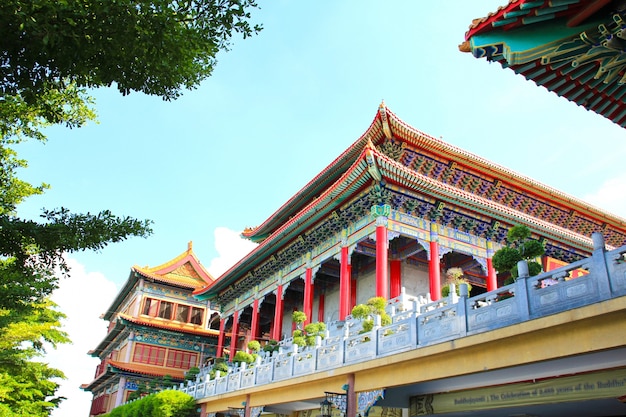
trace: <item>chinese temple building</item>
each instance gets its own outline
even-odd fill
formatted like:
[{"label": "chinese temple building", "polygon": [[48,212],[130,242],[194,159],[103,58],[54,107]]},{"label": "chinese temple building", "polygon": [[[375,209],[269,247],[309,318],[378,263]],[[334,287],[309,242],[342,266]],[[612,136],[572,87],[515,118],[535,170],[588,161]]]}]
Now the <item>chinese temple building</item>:
[{"label": "chinese temple building", "polygon": [[81,389],[94,393],[89,416],[95,416],[106,413],[128,400],[129,396],[143,385],[156,384],[156,380],[166,378],[177,384],[184,380],[186,371],[193,367],[200,367],[207,357],[214,357],[218,332],[209,328],[210,320],[216,313],[207,308],[207,304],[194,298],[191,292],[212,283],[213,279],[198,260],[190,242],[187,251],[168,262],[156,267],[145,267],[133,266],[129,277],[111,305],[103,315],[103,319],[109,321],[108,331],[105,337],[95,349],[88,353],[92,356],[100,358],[101,362],[97,367],[93,381],[82,385]]},{"label": "chinese temple building", "polygon": [[606,0],[574,0],[558,1],[510,0],[507,4],[485,17],[474,20],[465,36],[465,41],[460,46],[461,51],[472,53],[476,57],[498,62],[503,66],[568,100],[599,114],[622,127],[626,127],[626,2]]},{"label": "chinese temple building", "polygon": [[[547,395],[526,403],[506,390],[517,387],[527,401],[529,376],[547,381],[544,389],[567,389],[595,378],[620,380],[619,385],[559,398],[569,406],[576,401],[610,400],[610,407],[626,411],[619,398],[626,396],[626,335],[617,329],[626,322],[626,282],[621,261],[607,261],[606,255],[622,260],[626,241],[626,221],[561,192],[417,130],[400,119],[382,103],[365,133],[258,227],[246,229],[243,235],[259,245],[214,282],[193,291],[198,300],[207,301],[221,312],[216,356],[221,357],[227,348],[231,358],[251,340],[279,340],[279,352],[261,355],[255,367],[233,365],[228,374],[214,378],[207,372],[180,388],[196,397],[204,416],[235,413],[248,417],[263,413],[304,416],[318,415],[321,400],[331,401],[345,415],[425,415],[446,412],[449,417],[480,409],[488,415],[519,414],[525,407],[555,400]],[[493,270],[492,254],[506,243],[507,231],[515,225],[526,225],[547,250],[542,263],[546,269],[558,268],[539,278],[522,275],[514,284],[504,285],[505,272]],[[374,297],[383,297],[393,324],[366,329],[351,314],[352,308]],[[328,330],[326,338],[304,348],[296,346],[291,335],[297,324],[291,320],[293,311],[305,312],[306,323],[324,321]],[[472,288],[442,296],[449,270],[460,271]],[[564,373],[576,379],[559,379]]]}]

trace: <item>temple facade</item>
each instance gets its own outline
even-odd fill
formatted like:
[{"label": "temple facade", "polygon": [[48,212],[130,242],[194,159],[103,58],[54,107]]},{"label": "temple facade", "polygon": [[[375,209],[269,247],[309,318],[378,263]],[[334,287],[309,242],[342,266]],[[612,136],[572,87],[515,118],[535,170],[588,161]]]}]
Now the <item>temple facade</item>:
[{"label": "temple facade", "polygon": [[[225,375],[202,373],[195,382],[180,388],[195,395],[205,415],[237,413],[248,416],[257,413],[319,415],[319,402],[341,386],[347,391],[333,400],[350,416],[363,413],[376,403],[380,414],[427,415],[429,396],[440,392],[524,382],[530,368],[541,362],[597,350],[568,346],[572,334],[587,335],[603,317],[599,310],[588,309],[590,320],[564,337],[565,329],[575,325],[564,315],[561,341],[545,329],[557,324],[554,318],[544,324],[537,319],[625,295],[620,283],[611,284],[606,272],[590,273],[592,254],[600,266],[604,251],[626,245],[626,221],[568,195],[412,128],[382,104],[365,133],[258,227],[246,229],[243,235],[259,245],[216,281],[193,292],[198,300],[207,301],[221,312],[216,357],[232,357],[252,340],[279,342],[279,352],[263,355],[252,369],[236,365]],[[506,243],[507,231],[515,225],[526,225],[547,250],[542,260],[545,270],[556,268],[554,274],[531,283],[525,278],[504,286],[505,271],[494,271],[491,256]],[[372,331],[350,315],[353,307],[375,296],[385,299],[394,329],[376,324]],[[291,336],[297,324],[292,322],[293,311],[304,312],[307,322],[325,322],[328,330],[325,340],[300,352]],[[580,360],[590,365],[568,369],[588,372],[619,365],[619,377],[625,377],[626,359],[616,362],[603,356]],[[472,290],[441,296],[451,270],[460,271]],[[503,343],[531,343],[540,350],[514,358],[502,353]],[[607,328],[602,348],[623,354],[626,339]],[[530,319],[533,324],[513,333],[483,335],[505,326],[521,326]],[[481,364],[485,370],[508,371],[507,377],[484,374],[479,381],[471,378]],[[462,412],[476,409],[472,400],[447,409]],[[549,373],[537,372],[544,379],[556,378],[565,370],[556,366]],[[441,363],[442,357],[454,352],[472,356],[459,363],[455,357]],[[467,335],[471,342],[459,351],[456,343]],[[617,323],[624,323],[624,307],[616,309]],[[499,407],[521,405],[503,402]],[[413,373],[403,374],[403,365]]]},{"label": "temple facade", "polygon": [[107,333],[102,341],[89,354],[101,360],[92,381],[82,385],[81,389],[94,393],[89,416],[95,416],[103,414],[125,402],[142,387],[157,388],[169,382],[178,384],[185,379],[185,372],[194,367],[201,367],[206,358],[215,357],[218,331],[210,328],[210,319],[217,317],[217,313],[209,308],[206,302],[199,301],[192,296],[193,291],[212,283],[214,279],[199,262],[189,242],[188,249],[170,261],[155,267],[145,267],[133,266],[126,282],[102,318],[109,322]]}]

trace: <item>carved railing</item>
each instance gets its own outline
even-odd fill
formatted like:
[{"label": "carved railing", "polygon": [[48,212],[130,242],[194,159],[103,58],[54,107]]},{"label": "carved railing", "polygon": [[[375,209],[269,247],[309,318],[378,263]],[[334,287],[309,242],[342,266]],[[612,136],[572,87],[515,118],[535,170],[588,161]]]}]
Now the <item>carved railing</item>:
[{"label": "carved railing", "polygon": [[344,322],[330,323],[326,338],[313,346],[301,350],[289,340],[281,342],[280,350],[271,354],[262,353],[261,360],[252,367],[247,366],[231,367],[226,375],[219,375],[211,381],[207,371],[203,370],[196,380],[177,388],[197,398],[204,398],[223,393],[367,361],[382,357],[519,323],[626,295],[626,246],[608,252],[604,250],[604,242],[601,236],[594,234],[594,251],[591,257],[534,277],[528,277],[526,264],[520,265],[520,276],[515,283],[471,298],[467,298],[467,286],[462,286],[459,297],[452,287],[448,297],[432,302],[403,294],[389,301],[387,310],[392,319],[391,325],[381,326],[379,319],[371,331],[363,333],[361,322],[350,317]]}]

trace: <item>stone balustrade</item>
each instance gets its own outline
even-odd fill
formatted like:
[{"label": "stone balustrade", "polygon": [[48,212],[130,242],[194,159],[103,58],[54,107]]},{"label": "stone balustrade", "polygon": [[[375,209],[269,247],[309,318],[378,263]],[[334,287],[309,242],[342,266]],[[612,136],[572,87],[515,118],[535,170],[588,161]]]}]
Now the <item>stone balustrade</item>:
[{"label": "stone balustrade", "polygon": [[280,351],[270,355],[265,353],[254,366],[232,367],[226,375],[219,375],[213,380],[209,379],[208,370],[203,370],[194,381],[176,388],[191,395],[197,399],[335,368],[378,358],[519,323],[626,295],[626,246],[606,252],[602,236],[594,234],[594,251],[591,257],[534,277],[528,277],[526,265],[520,265],[520,276],[515,283],[471,298],[467,297],[467,287],[462,285],[459,297],[452,288],[450,296],[434,302],[404,294],[389,301],[388,310],[392,318],[392,324],[382,327],[379,320],[370,332],[362,333],[359,321],[350,317],[344,322],[330,323],[327,337],[314,346],[301,349],[288,340],[281,342]]}]

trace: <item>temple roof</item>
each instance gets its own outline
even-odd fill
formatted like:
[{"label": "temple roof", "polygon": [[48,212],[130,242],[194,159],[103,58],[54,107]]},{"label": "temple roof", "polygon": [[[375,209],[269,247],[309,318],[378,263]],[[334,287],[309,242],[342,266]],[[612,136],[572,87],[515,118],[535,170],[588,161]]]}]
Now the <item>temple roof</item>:
[{"label": "temple roof", "polygon": [[[225,290],[240,278],[251,275],[255,268],[270,258],[277,256],[287,242],[300,239],[312,226],[326,217],[334,215],[348,201],[374,184],[380,183],[412,189],[435,198],[485,215],[509,224],[525,224],[541,235],[589,251],[591,251],[590,229],[603,227],[616,233],[611,244],[626,242],[626,221],[568,195],[417,130],[403,122],[382,104],[372,124],[362,136],[258,228],[246,231],[246,236],[262,243],[211,285],[193,293],[201,298],[209,298]],[[393,151],[383,151],[386,146],[397,147],[397,160],[389,156]],[[405,144],[425,154],[421,155],[406,150]],[[418,166],[414,161],[419,158],[429,161]],[[587,221],[584,228],[577,225]]]},{"label": "temple roof", "polygon": [[192,249],[192,242],[189,242],[187,250],[181,254],[169,261],[160,265],[153,267],[146,266],[142,267],[136,265],[132,267],[129,277],[111,305],[103,316],[104,320],[111,320],[123,301],[136,284],[140,277],[146,280],[192,291],[199,288],[202,288],[212,283],[214,279],[202,265],[195,254]]},{"label": "temple roof", "polygon": [[203,328],[201,325],[171,321],[153,317],[141,316],[143,317],[132,317],[124,314],[120,314],[118,320],[127,325],[134,326],[146,327],[186,334],[189,335],[209,337],[218,337],[220,333],[218,330],[208,329]]},{"label": "temple roof", "polygon": [[[144,316],[140,317],[134,317],[120,313],[116,318],[116,322],[96,348],[88,352],[89,355],[96,357],[101,357],[103,353],[115,340],[118,336],[128,329],[147,328],[161,330],[175,334],[182,338],[186,336],[190,339],[199,337],[206,338],[213,338],[215,342],[219,334],[219,330],[206,329],[199,325],[172,321],[156,318]],[[229,332],[224,335],[229,335]]]},{"label": "temple roof", "polygon": [[169,375],[174,382],[179,382],[184,380],[185,376],[185,371],[181,369],[173,369],[150,365],[120,362],[118,361],[108,360],[106,371],[99,375],[89,383],[83,384],[79,387],[83,390],[88,391],[94,391],[98,386],[102,386],[116,374],[122,373],[148,377],[152,378],[157,377],[162,377]]},{"label": "temple roof", "polygon": [[599,114],[621,126],[626,127],[626,9],[624,2],[612,2],[608,0],[510,0],[506,5],[482,18],[474,20],[465,35],[465,41],[459,47],[462,52],[471,52],[475,57],[500,62],[504,68],[509,68],[562,97]]},{"label": "temple roof", "polygon": [[155,377],[162,377],[167,375],[171,376],[173,380],[184,380],[185,372],[184,370],[178,369],[165,368],[157,366],[141,364],[120,362],[111,360],[108,364],[113,371],[136,374],[141,375]]}]

